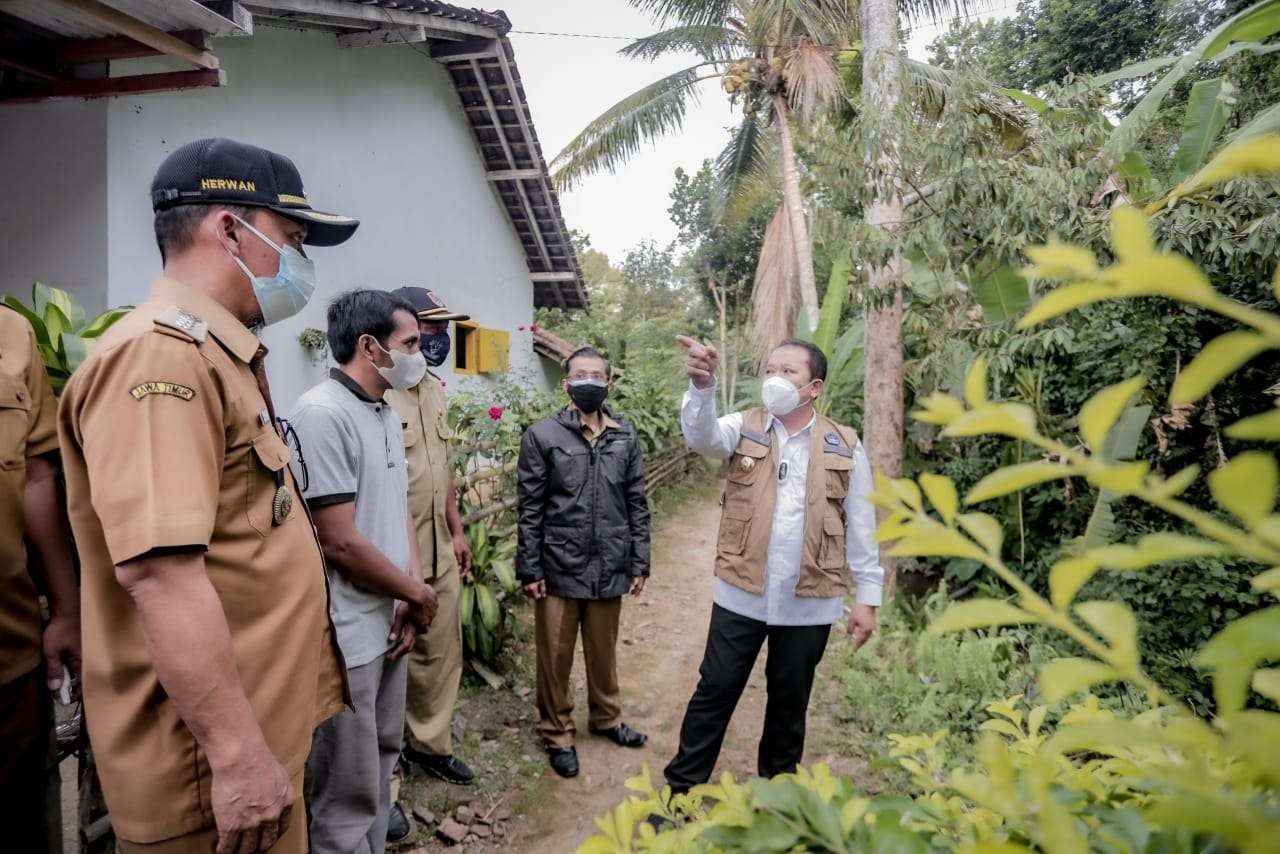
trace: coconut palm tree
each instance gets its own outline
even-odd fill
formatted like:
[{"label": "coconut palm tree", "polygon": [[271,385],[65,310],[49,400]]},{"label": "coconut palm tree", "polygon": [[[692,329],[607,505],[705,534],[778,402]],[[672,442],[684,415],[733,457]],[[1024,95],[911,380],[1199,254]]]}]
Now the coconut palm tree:
[{"label": "coconut palm tree", "polygon": [[[835,57],[857,39],[860,0],[629,0],[631,5],[652,15],[661,30],[621,49],[624,56],[648,61],[672,53],[694,53],[699,62],[662,78],[623,99],[587,125],[554,159],[555,179],[562,188],[570,188],[587,175],[602,170],[615,171],[648,142],[680,130],[689,107],[696,104],[706,81],[719,80],[730,97],[742,103],[745,118],[718,159],[724,195],[731,195],[772,153],[781,185],[785,215],[775,219],[773,247],[795,253],[792,265],[799,298],[811,330],[818,324],[819,308],[808,225],[805,219],[794,137],[795,119],[806,122],[820,110],[845,96]],[[894,0],[908,18],[935,18],[982,4],[981,0]],[[903,67],[911,77],[937,89],[926,65],[909,63]],[[774,304],[785,305],[785,293]]]},{"label": "coconut palm tree", "polygon": [[652,14],[663,29],[622,49],[623,56],[650,60],[670,53],[694,52],[701,61],[661,79],[626,97],[589,124],[555,159],[556,181],[567,188],[588,174],[604,169],[614,171],[646,142],[680,129],[689,106],[697,102],[702,82],[718,78],[729,95],[743,102],[745,118],[718,162],[729,186],[755,169],[767,147],[762,135],[769,126],[777,136],[777,165],[798,279],[800,299],[812,329],[818,321],[819,305],[792,128],[796,114],[804,121],[842,94],[834,57],[856,31],[857,9],[855,0],[628,0],[634,6]]}]

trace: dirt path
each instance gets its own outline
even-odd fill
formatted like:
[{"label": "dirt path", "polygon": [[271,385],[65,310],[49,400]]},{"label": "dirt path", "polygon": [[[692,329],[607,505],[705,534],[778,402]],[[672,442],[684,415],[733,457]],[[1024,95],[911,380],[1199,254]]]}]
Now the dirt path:
[{"label": "dirt path", "polygon": [[[653,575],[639,603],[628,600],[623,609],[619,653],[619,667],[625,721],[651,738],[642,750],[624,750],[601,738],[586,735],[586,702],[580,656],[575,666],[576,718],[581,775],[573,780],[553,780],[553,793],[541,810],[513,829],[504,850],[545,854],[572,852],[595,831],[593,819],[626,797],[625,781],[647,764],[656,784],[675,750],[685,705],[696,684],[712,602],[712,569],[719,510],[717,501],[700,496],[671,514],[654,534]],[[765,700],[762,654],[729,728],[716,773],[727,770],[740,778],[753,775]],[[810,713],[809,744],[828,742],[829,721],[815,708]],[[829,761],[836,770],[849,771],[850,760],[807,754],[805,762]]]}]

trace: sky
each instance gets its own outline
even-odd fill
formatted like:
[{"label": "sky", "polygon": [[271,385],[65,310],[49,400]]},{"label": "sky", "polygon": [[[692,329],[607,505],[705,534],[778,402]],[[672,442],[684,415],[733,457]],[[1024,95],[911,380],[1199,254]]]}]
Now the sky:
[{"label": "sky", "polygon": [[[697,57],[673,55],[651,63],[626,59],[616,53],[628,40],[536,34],[551,33],[638,37],[654,32],[657,27],[623,0],[491,0],[492,5],[505,10],[513,24],[511,39],[538,136],[548,163],[593,119],[622,98],[665,75],[695,64]],[[676,168],[695,172],[705,158],[714,158],[727,142],[727,130],[740,120],[715,80],[702,84],[700,104],[687,112],[683,130],[651,146],[646,145],[614,174],[603,172],[589,177],[561,197],[561,206],[569,227],[586,233],[594,246],[619,264],[628,250],[647,238],[664,245],[677,237],[667,211]],[[947,28],[943,25],[925,25],[908,33],[908,52],[915,58],[926,59],[928,43]],[[1011,13],[1014,0],[995,0],[992,13],[980,17],[1001,17]]]}]

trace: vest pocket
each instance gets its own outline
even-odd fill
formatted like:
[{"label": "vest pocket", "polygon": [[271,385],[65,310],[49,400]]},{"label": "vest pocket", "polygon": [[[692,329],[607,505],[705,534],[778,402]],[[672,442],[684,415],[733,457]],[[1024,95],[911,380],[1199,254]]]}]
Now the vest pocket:
[{"label": "vest pocket", "polygon": [[853,463],[852,459],[830,453],[826,453],[823,460],[826,480],[826,495],[829,500],[842,501],[848,494]]},{"label": "vest pocket", "polygon": [[818,562],[820,568],[827,569],[843,569],[846,562],[845,535],[845,523],[832,508],[824,518],[821,544],[819,549]]},{"label": "vest pocket", "polygon": [[741,555],[745,553],[753,513],[750,501],[742,498],[729,498],[724,505],[718,538],[718,549],[722,554]]}]

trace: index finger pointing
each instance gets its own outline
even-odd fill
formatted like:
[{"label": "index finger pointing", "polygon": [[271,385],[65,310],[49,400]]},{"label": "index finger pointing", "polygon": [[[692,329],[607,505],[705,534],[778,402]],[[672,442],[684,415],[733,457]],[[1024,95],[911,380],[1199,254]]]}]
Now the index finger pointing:
[{"label": "index finger pointing", "polygon": [[676,335],[675,339],[678,345],[687,350],[701,346],[699,342],[689,336],[681,335]]}]

